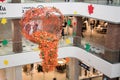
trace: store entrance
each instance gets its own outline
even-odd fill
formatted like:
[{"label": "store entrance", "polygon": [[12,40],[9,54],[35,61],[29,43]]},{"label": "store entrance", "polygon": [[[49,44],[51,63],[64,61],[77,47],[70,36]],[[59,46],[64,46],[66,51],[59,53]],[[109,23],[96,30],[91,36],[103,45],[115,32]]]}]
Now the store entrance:
[{"label": "store entrance", "polygon": [[80,74],[79,79],[82,80],[102,80],[102,78],[103,74],[91,66],[81,61],[79,61],[80,69]]}]

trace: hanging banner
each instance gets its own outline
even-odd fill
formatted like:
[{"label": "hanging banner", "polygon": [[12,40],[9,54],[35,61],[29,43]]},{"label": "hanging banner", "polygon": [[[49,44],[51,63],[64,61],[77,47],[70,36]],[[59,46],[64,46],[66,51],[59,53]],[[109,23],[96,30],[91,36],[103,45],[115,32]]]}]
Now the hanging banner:
[{"label": "hanging banner", "polygon": [[[0,18],[4,18],[2,17],[9,18],[21,18],[24,12],[29,9],[35,7],[47,6],[54,7],[58,8],[63,14],[69,16],[69,15],[72,16],[81,16],[90,17],[106,21],[116,23],[120,23],[120,19],[119,17],[120,11],[120,7],[116,6],[101,5],[95,4],[83,3],[71,2],[69,3],[8,3],[0,4]],[[91,12],[92,10],[92,14]]]}]

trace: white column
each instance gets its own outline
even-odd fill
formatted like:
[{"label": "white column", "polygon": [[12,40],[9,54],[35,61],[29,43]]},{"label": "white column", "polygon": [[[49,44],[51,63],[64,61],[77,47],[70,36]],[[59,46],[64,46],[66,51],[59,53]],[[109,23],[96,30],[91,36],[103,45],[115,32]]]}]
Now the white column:
[{"label": "white column", "polygon": [[22,67],[21,66],[17,66],[17,67],[6,68],[6,74],[7,80],[22,80]]},{"label": "white column", "polygon": [[15,68],[15,80],[22,80],[22,66],[18,66],[16,67]]},{"label": "white column", "polygon": [[5,69],[0,69],[0,80],[6,80],[6,73]]},{"label": "white column", "polygon": [[69,72],[68,76],[69,80],[79,80],[80,68],[78,61],[80,60],[74,58],[70,58],[70,61],[68,65],[69,65],[69,69],[68,67],[69,71],[67,72]]},{"label": "white column", "polygon": [[13,66],[12,68],[6,68],[6,76],[7,80],[16,80],[14,79],[15,73]]}]

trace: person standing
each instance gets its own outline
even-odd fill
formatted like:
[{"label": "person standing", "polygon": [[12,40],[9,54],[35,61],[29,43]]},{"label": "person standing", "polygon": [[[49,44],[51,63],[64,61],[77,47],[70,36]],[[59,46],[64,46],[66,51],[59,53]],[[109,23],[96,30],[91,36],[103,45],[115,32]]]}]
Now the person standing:
[{"label": "person standing", "polygon": [[65,2],[69,2],[69,0],[65,0]]},{"label": "person standing", "polygon": [[107,0],[107,5],[112,4],[113,4],[113,0]]}]

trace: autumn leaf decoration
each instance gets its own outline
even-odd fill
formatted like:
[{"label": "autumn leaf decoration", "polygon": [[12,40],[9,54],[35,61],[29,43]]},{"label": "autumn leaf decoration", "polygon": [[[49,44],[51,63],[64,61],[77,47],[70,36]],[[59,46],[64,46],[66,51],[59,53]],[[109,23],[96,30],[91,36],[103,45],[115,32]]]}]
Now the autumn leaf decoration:
[{"label": "autumn leaf decoration", "polygon": [[6,24],[7,23],[7,19],[6,18],[2,18],[1,23],[2,24]]},{"label": "autumn leaf decoration", "polygon": [[58,53],[57,55],[58,49],[58,44],[60,36],[62,29],[62,24],[64,19],[63,18],[64,16],[62,14],[57,8],[53,7],[43,7],[39,8],[33,8],[27,11],[26,12],[23,16],[20,22],[22,31],[22,33],[24,36],[25,37],[32,42],[33,42],[39,45],[38,49],[39,48],[41,52],[39,55],[40,59],[42,59],[42,63],[43,71],[46,72],[53,71],[57,65],[57,61]]},{"label": "autumn leaf decoration", "polygon": [[4,2],[6,0],[0,0],[0,2]]},{"label": "autumn leaf decoration", "polygon": [[88,5],[88,12],[90,15],[93,14],[94,10],[94,8],[92,4],[90,5]]}]

